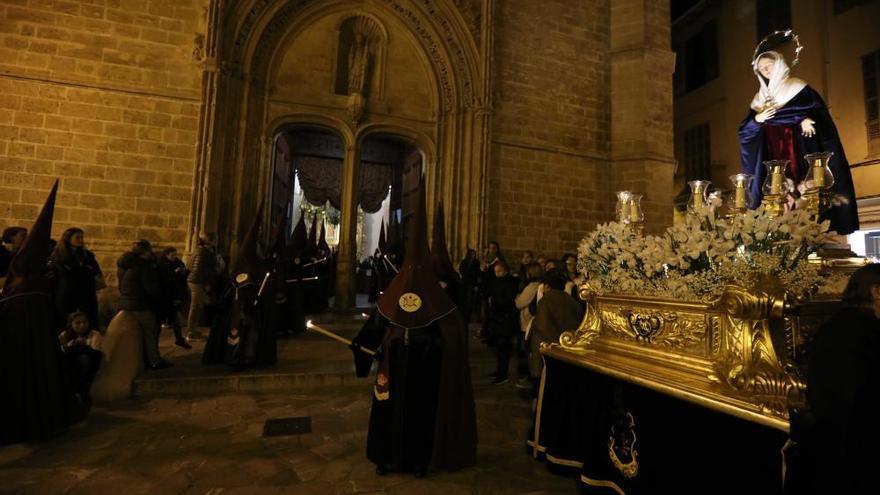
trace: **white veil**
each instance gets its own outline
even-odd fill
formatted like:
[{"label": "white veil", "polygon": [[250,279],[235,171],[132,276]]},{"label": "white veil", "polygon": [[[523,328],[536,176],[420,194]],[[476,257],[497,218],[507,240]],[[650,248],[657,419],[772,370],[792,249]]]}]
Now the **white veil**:
[{"label": "white veil", "polygon": [[[790,69],[782,55],[774,50],[761,53],[754,61],[754,70],[759,82],[759,90],[754,97],[751,104],[752,109],[759,113],[769,106],[778,108],[783,106],[806,86],[806,82],[798,78],[789,76]],[[773,73],[768,84],[758,71],[757,62],[762,58],[770,58],[774,60]]]}]

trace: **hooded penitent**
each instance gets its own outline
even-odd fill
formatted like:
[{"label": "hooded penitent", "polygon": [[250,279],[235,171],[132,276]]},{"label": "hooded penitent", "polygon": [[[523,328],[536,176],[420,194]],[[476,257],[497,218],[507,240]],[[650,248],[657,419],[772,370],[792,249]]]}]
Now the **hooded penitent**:
[{"label": "hooded penitent", "polygon": [[404,251],[403,240],[403,231],[395,213],[391,217],[388,225],[386,237],[387,247],[383,253],[399,265]]},{"label": "hooded penitent", "polygon": [[313,256],[317,254],[318,242],[318,214],[317,211],[313,217],[311,226],[309,231],[307,247],[307,251],[310,256]]},{"label": "hooded penitent", "polygon": [[242,243],[231,276],[231,292],[229,296],[230,317],[213,329],[205,348],[204,363],[209,364],[224,362],[234,367],[256,366],[273,364],[276,360],[276,344],[274,334],[274,327],[271,323],[271,308],[278,285],[272,274],[270,266],[258,257],[257,244],[262,213],[260,207]]},{"label": "hooded penitent", "polygon": [[0,298],[5,299],[22,294],[37,293],[49,296],[51,292],[51,286],[45,275],[47,263],[52,251],[50,240],[58,184],[56,180],[45,203],[26,239],[11,261],[8,274],[3,287],[0,291]]},{"label": "hooded penitent", "polygon": [[50,239],[58,183],[56,182],[26,239],[11,261],[9,273],[0,296],[0,396],[4,400],[0,412],[0,444],[41,441],[60,434],[66,427],[82,417],[86,410],[76,400],[64,368],[54,319],[50,282],[46,276],[48,259],[51,252]]},{"label": "hooded penitent", "polygon": [[384,218],[381,223],[379,236],[378,243],[378,248],[381,254],[385,254],[387,250],[386,231],[385,223]]},{"label": "hooded penitent", "polygon": [[291,258],[299,256],[305,251],[308,243],[308,238],[307,229],[305,221],[305,216],[304,212],[301,212],[299,220],[296,225],[291,236],[291,238],[288,243],[289,254]]},{"label": "hooded penitent", "polygon": [[[831,191],[834,195],[834,205],[822,217],[831,221],[831,229],[841,234],[848,234],[858,229],[859,223],[855,195],[850,168],[834,123],[822,98],[817,92],[803,81],[789,75],[790,70],[781,54],[771,51],[760,54],[755,60],[754,67],[759,84],[759,89],[750,104],[749,113],[739,126],[738,135],[740,143],[742,172],[755,175],[751,188],[752,195],[751,208],[758,208],[763,197],[762,188],[767,172],[764,162],[770,160],[786,160],[790,163],[785,175],[797,185],[802,185],[809,167],[804,158],[806,154],[825,151],[833,153],[829,165],[835,179]],[[762,59],[773,59],[771,78],[767,80],[757,72],[758,62]],[[775,114],[761,123],[755,120],[756,114],[771,106],[776,109]],[[814,122],[815,136],[804,135],[803,124],[807,118]]]},{"label": "hooded penitent", "polygon": [[[468,360],[467,329],[459,311],[443,290],[431,267],[427,238],[423,185],[418,189],[418,200],[415,214],[411,220],[405,259],[400,270],[379,299],[376,312],[355,340],[365,348],[380,348],[382,356],[378,368],[367,446],[367,456],[380,467],[401,471],[420,471],[430,466],[442,470],[452,470],[474,465],[476,449],[476,418]],[[359,377],[369,372],[371,358],[357,351],[355,358]]]},{"label": "hooded penitent", "polygon": [[321,222],[319,239],[317,244],[318,250],[325,254],[330,254],[330,249],[329,245],[326,240],[326,221]]}]

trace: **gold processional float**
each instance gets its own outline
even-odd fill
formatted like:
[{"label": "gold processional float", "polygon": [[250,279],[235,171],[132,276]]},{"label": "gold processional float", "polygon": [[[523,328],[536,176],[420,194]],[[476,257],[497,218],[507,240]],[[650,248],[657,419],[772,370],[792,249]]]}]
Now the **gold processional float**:
[{"label": "gold processional float", "polygon": [[668,228],[664,236],[645,236],[639,195],[624,191],[618,193],[617,222],[601,225],[584,239],[579,249],[579,268],[590,277],[579,289],[579,296],[587,302],[587,312],[579,328],[562,334],[558,343],[541,345],[544,355],[708,408],[787,432],[789,410],[804,402],[807,348],[818,327],[840,306],[840,296],[848,274],[865,263],[827,233],[828,221],[820,222],[821,215],[836,200],[830,192],[834,179],[828,166],[831,152],[806,155],[810,168],[796,205],[789,203],[793,183],[783,175],[787,161],[769,161],[761,206],[755,210],[748,210],[751,174],[732,175],[733,188],[726,214],[721,216],[722,191],[709,191],[707,181],[690,181],[692,196],[685,221]]}]

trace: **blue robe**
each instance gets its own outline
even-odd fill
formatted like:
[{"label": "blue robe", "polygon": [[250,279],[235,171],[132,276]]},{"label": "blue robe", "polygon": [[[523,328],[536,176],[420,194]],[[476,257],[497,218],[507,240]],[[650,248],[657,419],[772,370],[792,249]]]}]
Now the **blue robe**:
[{"label": "blue robe", "polygon": [[[832,190],[835,196],[840,196],[846,199],[847,203],[835,205],[823,215],[822,220],[830,219],[831,223],[830,229],[840,234],[848,234],[859,229],[859,224],[855,193],[850,169],[836,128],[824,102],[819,94],[809,86],[805,86],[797,95],[777,110],[773,118],[765,121],[765,124],[792,127],[795,149],[799,158],[798,177],[792,177],[798,184],[806,174],[808,165],[802,157],[807,154],[822,151],[834,152],[829,165],[835,180]],[[765,155],[767,149],[766,136],[762,124],[754,120],[756,112],[751,109],[739,128],[742,172],[755,175],[752,185],[752,201],[751,208],[758,208],[763,197],[761,189],[766,177],[766,169],[761,163],[772,158]],[[815,121],[815,136],[807,138],[801,135],[800,122],[809,117]]]}]

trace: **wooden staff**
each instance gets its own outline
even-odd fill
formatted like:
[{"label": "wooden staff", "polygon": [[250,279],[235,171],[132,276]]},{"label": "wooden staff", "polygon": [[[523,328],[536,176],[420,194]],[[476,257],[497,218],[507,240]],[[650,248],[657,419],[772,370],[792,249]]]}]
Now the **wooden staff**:
[{"label": "wooden staff", "polygon": [[316,325],[309,319],[306,324],[308,329],[310,329],[322,334],[332,339],[342,343],[350,347],[353,346],[362,352],[374,356],[376,355],[376,351],[366,348],[354,343],[350,340],[343,337],[333,332]]}]

